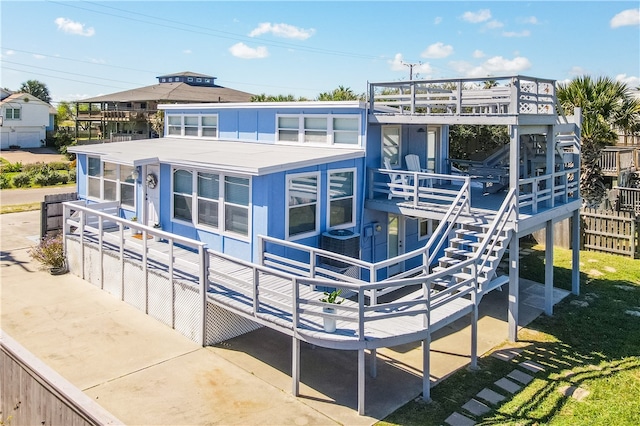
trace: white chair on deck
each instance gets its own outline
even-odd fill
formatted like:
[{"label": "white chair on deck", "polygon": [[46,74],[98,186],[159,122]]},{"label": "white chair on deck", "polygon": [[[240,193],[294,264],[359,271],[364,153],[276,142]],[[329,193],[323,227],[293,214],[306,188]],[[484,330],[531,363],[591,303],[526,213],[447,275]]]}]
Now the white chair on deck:
[{"label": "white chair on deck", "polygon": [[[413,172],[425,173],[427,170],[421,168],[419,155],[414,154],[409,154],[405,156],[405,161],[407,166],[407,170]],[[428,178],[420,178],[419,181],[420,186],[423,186],[422,184],[424,182],[428,183],[425,186],[428,186],[429,180]]]},{"label": "white chair on deck", "polygon": [[[389,173],[390,182],[392,186],[391,186],[389,190],[388,199],[392,199],[394,197],[402,197],[406,200],[409,198],[404,188],[404,186],[408,185],[408,177],[404,175],[397,173]],[[389,159],[385,157],[384,162],[385,169],[392,170]],[[398,188],[399,185],[402,185],[402,187]]]}]

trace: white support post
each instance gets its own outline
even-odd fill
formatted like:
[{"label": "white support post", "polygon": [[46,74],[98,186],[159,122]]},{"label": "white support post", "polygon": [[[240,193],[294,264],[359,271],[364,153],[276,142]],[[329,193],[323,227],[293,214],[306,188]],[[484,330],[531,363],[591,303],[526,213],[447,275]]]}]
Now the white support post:
[{"label": "white support post", "polygon": [[149,294],[148,259],[148,248],[147,233],[146,229],[143,229],[142,234],[142,269],[144,280],[144,287],[145,309],[145,313],[148,314],[149,312]]},{"label": "white support post", "polygon": [[103,239],[103,222],[104,218],[102,216],[98,216],[99,225],[98,246],[99,254],[99,258],[100,280],[100,288],[104,290],[104,262]]},{"label": "white support post", "polygon": [[572,221],[572,287],[572,292],[575,296],[580,294],[580,273],[579,269],[580,261],[580,211],[576,210],[573,214]]},{"label": "white support post", "polygon": [[509,285],[508,308],[508,339],[513,342],[517,341],[517,332],[519,312],[519,239],[517,234],[514,234],[509,245]]},{"label": "white support post", "polygon": [[470,370],[478,370],[477,358],[478,336],[478,312],[477,293],[475,289],[472,295],[473,307],[471,321],[471,337],[470,360]]},{"label": "white support post", "polygon": [[203,245],[200,245],[198,249],[199,250],[200,264],[201,265],[200,272],[200,278],[201,306],[201,345],[206,347],[207,313],[207,304],[208,282],[208,273],[209,265],[207,251]]},{"label": "white support post", "polygon": [[294,335],[292,341],[292,394],[295,396],[299,396],[300,367],[300,341]]},{"label": "white support post", "polygon": [[86,224],[85,217],[85,211],[80,211],[80,245],[81,253],[80,251],[81,265],[81,277],[84,281],[85,277],[85,247],[84,240],[85,228]]},{"label": "white support post", "polygon": [[431,402],[430,391],[430,353],[431,335],[430,330],[427,335],[427,338],[422,341],[423,361],[423,394],[422,398],[424,402]]},{"label": "white support post", "polygon": [[122,221],[119,221],[119,249],[120,271],[120,277],[121,281],[120,284],[121,296],[121,300],[124,301],[125,293],[125,273],[124,250],[124,225]]},{"label": "white support post", "polygon": [[544,302],[545,309],[545,313],[548,317],[553,315],[553,268],[554,246],[553,244],[554,240],[554,225],[552,220],[548,220],[546,224],[545,249],[545,304]]},{"label": "white support post", "polygon": [[365,415],[365,353],[364,349],[358,349],[358,415]]},{"label": "white support post", "polygon": [[377,376],[377,350],[375,349],[370,349],[370,354],[371,358],[370,365],[370,374],[372,378],[378,377]]}]

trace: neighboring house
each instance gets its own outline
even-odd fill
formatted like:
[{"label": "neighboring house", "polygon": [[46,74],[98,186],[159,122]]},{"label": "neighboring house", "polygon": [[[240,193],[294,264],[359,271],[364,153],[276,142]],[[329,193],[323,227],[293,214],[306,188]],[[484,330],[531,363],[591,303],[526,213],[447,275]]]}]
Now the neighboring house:
[{"label": "neighboring house", "polygon": [[[212,344],[265,325],[293,337],[293,393],[298,394],[300,341],[331,348],[358,351],[358,412],[364,414],[364,350],[371,352],[374,377],[376,348],[421,341],[425,350],[424,399],[429,399],[428,347],[433,332],[468,314],[472,325],[471,364],[475,367],[478,305],[486,293],[508,285],[509,339],[517,339],[519,263],[519,238],[546,228],[545,311],[551,315],[553,303],[553,223],[573,217],[573,292],[579,292],[579,117],[560,117],[556,114],[555,81],[515,75],[496,79],[498,86],[483,90],[482,81],[469,79],[373,83],[369,84],[369,101],[165,105],[165,138],[69,148],[77,154],[79,202],[65,204],[66,241],[70,270],[122,298],[202,344]],[[464,162],[449,157],[449,126],[455,124],[508,125],[511,143],[482,161]],[[349,298],[332,313],[323,310],[322,291],[340,287]],[[138,240],[125,236],[125,226],[144,232]],[[499,267],[503,255],[509,260],[505,271]],[[337,320],[337,331],[331,331],[331,320]],[[145,236],[164,240],[151,242]]]},{"label": "neighboring house", "polygon": [[5,150],[11,147],[28,148],[38,148],[44,146],[47,132],[53,130],[55,116],[57,112],[51,105],[30,94],[24,93],[12,93],[2,89],[0,93],[1,120],[0,133],[1,149]]},{"label": "neighboring house", "polygon": [[122,133],[138,135],[142,138],[152,137],[153,133],[150,121],[150,117],[157,112],[159,104],[190,103],[214,103],[247,102],[251,101],[252,94],[220,86],[215,83],[215,77],[191,72],[181,72],[157,77],[158,84],[77,101],[76,106],[78,113],[76,119],[76,133],[79,127],[86,127],[89,132],[89,138],[106,138],[111,134],[118,134]]}]

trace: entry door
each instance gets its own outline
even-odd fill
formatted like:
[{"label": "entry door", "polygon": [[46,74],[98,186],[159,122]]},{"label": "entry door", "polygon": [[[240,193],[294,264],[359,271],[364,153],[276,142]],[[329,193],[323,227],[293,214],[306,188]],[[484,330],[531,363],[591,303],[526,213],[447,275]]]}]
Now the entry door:
[{"label": "entry door", "polygon": [[[388,258],[392,258],[404,253],[404,218],[405,217],[393,214],[388,214],[387,235]],[[400,262],[389,266],[388,271],[389,276],[395,275],[403,271],[404,267],[404,262]]]},{"label": "entry door", "polygon": [[160,215],[160,189],[159,170],[159,166],[155,165],[149,165],[147,168],[147,176],[152,174],[156,177],[155,181],[158,183],[155,186],[147,184],[148,180],[145,180],[146,188],[146,224],[149,226],[154,226],[155,224],[160,222],[159,213]]}]

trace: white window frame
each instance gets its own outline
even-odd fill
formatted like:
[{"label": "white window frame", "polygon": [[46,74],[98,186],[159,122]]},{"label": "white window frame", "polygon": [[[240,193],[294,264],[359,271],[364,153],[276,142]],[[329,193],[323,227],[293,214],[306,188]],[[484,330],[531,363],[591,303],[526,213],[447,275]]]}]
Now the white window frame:
[{"label": "white window frame", "polygon": [[[298,173],[286,175],[285,206],[285,238],[288,240],[296,240],[306,238],[320,234],[320,220],[321,188],[321,177],[320,172],[316,172]],[[290,211],[292,207],[301,207],[305,205],[310,205],[313,203],[308,203],[292,206],[290,203],[290,198],[291,182],[296,179],[304,178],[307,177],[312,177],[316,179],[317,186],[316,187],[315,214],[315,224],[313,230],[298,234],[290,235]]]},{"label": "white window frame", "polygon": [[[87,163],[86,184],[87,192],[86,194],[88,199],[98,201],[113,201],[111,200],[106,200],[104,188],[105,182],[110,182],[114,183],[116,188],[115,201],[119,201],[122,207],[127,209],[136,211],[138,186],[136,181],[132,182],[128,182],[121,178],[121,168],[123,165],[116,163],[102,161],[101,157],[87,156]],[[122,185],[132,186],[134,190],[133,195],[133,205],[122,203]],[[91,159],[99,160],[99,176],[89,176],[89,160]],[[100,193],[98,197],[90,194],[89,189],[91,180],[99,181],[99,187]],[[104,168],[106,163],[110,164],[115,166],[115,178],[107,178],[104,174]],[[129,168],[133,166],[125,166]]]},{"label": "white window frame", "polygon": [[[167,137],[192,138],[197,138],[213,140],[219,139],[219,114],[191,114],[185,113],[183,114],[168,114],[165,119],[166,123],[165,133]],[[186,135],[186,128],[197,128],[197,135]],[[208,124],[204,124],[206,118],[215,118],[215,125]],[[206,130],[210,131],[211,129],[215,129],[215,136],[209,135],[205,136],[204,133]],[[193,118],[197,118],[197,124],[187,124],[187,121]],[[179,133],[171,134],[169,130],[172,129],[179,129]],[[179,124],[171,124],[172,119],[174,119],[179,118]]]},{"label": "white window frame", "polygon": [[[353,227],[355,226],[357,191],[357,168],[343,168],[341,169],[332,169],[327,171],[327,187],[328,185],[326,205],[327,206],[326,227],[328,230],[335,229],[341,229]],[[351,196],[332,199],[331,196],[331,175],[341,173],[349,173],[350,171],[353,175],[353,179],[352,184],[353,192]],[[346,199],[351,197],[352,201],[352,216],[351,221],[332,226],[331,225],[331,202],[337,200]]]},{"label": "white window frame", "polygon": [[[402,168],[402,160],[401,156],[402,150],[402,130],[401,126],[397,125],[384,125],[381,129],[381,143],[380,147],[381,151],[380,167],[384,169],[384,162],[385,158],[389,158],[389,162],[392,168]],[[385,130],[389,130],[393,129],[398,131],[397,154],[394,160],[392,156],[387,155],[387,151],[385,141]]]},{"label": "white window frame", "polygon": [[[171,199],[170,208],[172,221],[223,236],[228,236],[238,240],[249,241],[252,233],[252,188],[253,182],[250,176],[234,174],[226,174],[204,169],[196,169],[185,167],[174,166],[171,170]],[[174,204],[174,176],[176,170],[182,170],[191,173],[192,185],[191,202],[191,221],[175,217]],[[225,181],[230,177],[244,179],[248,181],[249,200],[247,206],[227,202],[225,195]],[[226,229],[226,223],[225,212],[228,205],[241,208],[246,208],[247,212],[247,235]],[[198,196],[198,177],[200,173],[204,173],[218,176],[218,181],[219,187],[217,200]],[[198,199],[217,201],[218,213],[218,227],[203,223],[199,223],[199,210]]]},{"label": "white window frame", "polygon": [[[362,146],[361,123],[362,118],[360,114],[276,114],[275,121],[275,142],[282,144],[300,144],[318,146],[332,145],[338,147],[352,148]],[[305,118],[322,118],[326,120],[326,140],[323,142],[306,142],[306,133],[309,131],[317,131],[322,132],[324,129],[319,130],[315,129],[307,129],[305,126]],[[352,119],[357,120],[357,131],[334,130],[334,118]],[[352,144],[348,143],[335,143],[335,133],[352,132],[357,133],[357,143]],[[298,136],[297,141],[280,140],[280,130],[293,131],[297,130]],[[280,128],[280,118],[284,118],[297,119],[298,123],[297,129],[291,128]]]},{"label": "white window frame", "polygon": [[[417,224],[418,226],[417,232],[419,241],[425,240],[429,239],[439,224],[439,221],[435,219],[425,218],[418,218]],[[425,235],[422,232],[422,228],[423,222],[426,226],[427,231]]]},{"label": "white window frame", "polygon": [[[5,112],[5,119],[8,120],[20,120],[22,119],[21,108],[16,108],[6,107]],[[16,110],[18,113],[18,117],[16,117]]]}]

